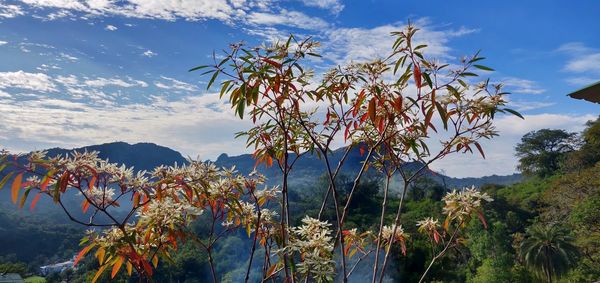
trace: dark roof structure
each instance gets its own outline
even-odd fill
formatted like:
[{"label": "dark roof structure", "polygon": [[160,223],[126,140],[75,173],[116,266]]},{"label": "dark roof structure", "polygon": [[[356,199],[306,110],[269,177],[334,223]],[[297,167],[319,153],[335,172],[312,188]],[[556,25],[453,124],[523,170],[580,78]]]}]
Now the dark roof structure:
[{"label": "dark roof structure", "polygon": [[581,99],[592,102],[600,104],[600,81],[599,81],[594,84],[588,86],[576,91],[569,94],[567,95],[569,96],[576,99]]}]

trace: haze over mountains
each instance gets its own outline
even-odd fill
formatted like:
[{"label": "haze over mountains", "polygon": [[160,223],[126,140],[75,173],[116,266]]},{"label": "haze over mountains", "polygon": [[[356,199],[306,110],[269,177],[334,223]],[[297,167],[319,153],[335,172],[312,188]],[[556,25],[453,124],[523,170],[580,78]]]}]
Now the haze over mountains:
[{"label": "haze over mountains", "polygon": [[[129,167],[133,166],[137,170],[151,170],[157,166],[164,165],[185,164],[188,160],[178,152],[172,149],[151,143],[144,143],[130,144],[123,142],[114,142],[73,149],[52,148],[47,150],[49,156],[64,155],[74,151],[99,151],[99,157],[115,163],[124,164]],[[297,161],[290,176],[290,187],[314,185],[326,173],[323,161],[315,154],[306,154]],[[480,186],[487,183],[506,185],[515,183],[521,180],[521,174],[515,174],[504,176],[495,175],[475,178],[455,178],[436,172],[428,170],[424,175],[437,182],[444,183],[449,188],[468,186]],[[219,167],[230,167],[235,166],[240,173],[247,174],[253,170],[256,163],[250,154],[230,156],[223,152],[214,162]],[[340,173],[351,174],[359,170],[364,157],[360,155],[359,149],[355,148],[349,154]],[[260,164],[256,169],[268,178],[268,184],[277,184],[281,177],[279,171],[275,166],[268,168]],[[344,147],[334,151],[329,158],[335,164],[343,157]],[[417,168],[421,165],[417,163],[410,163],[405,166]]]}]

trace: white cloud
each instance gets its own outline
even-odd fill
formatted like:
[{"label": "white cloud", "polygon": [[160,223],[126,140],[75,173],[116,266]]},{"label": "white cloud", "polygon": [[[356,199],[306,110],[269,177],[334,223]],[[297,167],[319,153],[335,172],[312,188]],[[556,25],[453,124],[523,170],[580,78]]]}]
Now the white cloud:
[{"label": "white cloud", "polygon": [[98,87],[115,86],[128,88],[131,87],[147,87],[148,85],[146,82],[137,80],[131,80],[131,79],[127,82],[119,78],[104,78],[100,77],[92,80],[87,80],[82,83],[86,85],[87,86],[94,87]]},{"label": "white cloud", "polygon": [[540,94],[545,92],[546,90],[540,87],[537,82],[525,79],[518,78],[512,77],[505,77],[499,81],[504,84],[510,92],[517,94]]},{"label": "white cloud", "polygon": [[[406,26],[400,23],[380,26],[369,29],[367,28],[337,28],[331,29],[325,32],[323,43],[324,49],[324,57],[330,58],[337,64],[346,64],[352,61],[360,61],[371,60],[382,56],[382,54],[388,54],[395,40],[391,33],[392,32],[403,30]],[[461,36],[478,31],[472,29],[460,28],[457,30],[441,30],[431,26],[430,21],[426,18],[422,18],[414,22],[414,25],[422,30],[415,35],[415,45],[420,44],[427,44],[426,54],[431,57],[444,58],[452,57],[450,54],[451,48],[447,46],[448,41],[452,38]]]},{"label": "white cloud", "polygon": [[586,122],[597,118],[597,114],[580,114],[576,115],[568,114],[553,114],[547,113],[535,115],[524,115],[525,121],[515,116],[503,116],[496,119],[495,124],[501,135],[490,140],[485,140],[481,142],[487,158],[483,159],[477,151],[473,154],[462,154],[449,156],[435,163],[431,168],[437,171],[444,170],[447,175],[454,177],[477,177],[495,174],[500,175],[508,175],[516,172],[517,159],[514,155],[514,147],[520,140],[522,136],[528,132],[545,128],[556,129],[563,129],[572,132],[577,132],[582,130]]},{"label": "white cloud", "polygon": [[234,154],[245,153],[244,139],[234,140],[234,133],[240,131],[249,126],[247,121],[241,121],[233,115],[229,105],[218,98],[218,94],[207,94],[202,96],[191,96],[172,101],[156,98],[149,103],[142,104],[114,105],[107,107],[93,107],[84,103],[52,98],[44,98],[28,101],[4,103],[0,104],[0,110],[3,114],[3,122],[0,126],[0,142],[11,150],[24,151],[54,146],[67,147],[75,147],[119,140],[130,142],[152,142],[170,147],[180,151],[186,155],[194,156],[199,155],[202,159],[215,158],[222,152]]},{"label": "white cloud", "polygon": [[322,19],[316,17],[312,17],[297,11],[290,11],[283,9],[279,13],[261,12],[253,12],[248,15],[247,20],[250,24],[272,26],[288,26],[311,30],[320,30],[327,29],[330,25]]},{"label": "white cloud", "polygon": [[226,0],[186,0],[174,1],[152,0],[133,0],[119,1],[97,0],[20,0],[24,3],[36,8],[56,8],[75,11],[93,15],[105,15],[109,14],[137,18],[144,18],[168,20],[174,20],[177,18],[181,18],[194,21],[208,19],[214,19],[227,20],[235,11]]},{"label": "white cloud", "polygon": [[0,2],[0,19],[5,18],[13,18],[24,14],[20,6],[16,5],[10,5]]},{"label": "white cloud", "polygon": [[6,41],[0,41],[0,46],[5,45],[9,42]]},{"label": "white cloud", "polygon": [[572,85],[577,86],[585,86],[590,85],[599,81],[599,79],[598,77],[594,78],[594,77],[581,76],[579,77],[571,77],[566,79],[567,82]]},{"label": "white cloud", "polygon": [[110,31],[116,31],[118,28],[115,26],[111,25],[107,25],[105,28],[105,30]]},{"label": "white cloud", "polygon": [[10,94],[1,90],[0,91],[0,98],[8,98],[12,97]]},{"label": "white cloud", "polygon": [[520,112],[538,109],[547,107],[557,104],[553,102],[531,101],[510,101],[508,106]]},{"label": "white cloud", "polygon": [[565,69],[568,71],[580,73],[591,72],[596,73],[600,73],[600,53],[593,53],[591,54],[580,55],[570,61],[566,64]]},{"label": "white cloud", "polygon": [[0,72],[0,88],[15,88],[38,91],[43,92],[47,92],[56,91],[56,87],[52,80],[48,75],[41,73],[29,73],[21,70],[14,72]]},{"label": "white cloud", "polygon": [[34,18],[36,18],[40,19],[44,21],[51,21],[68,17],[74,18],[75,16],[73,13],[68,10],[62,9],[55,12],[52,12],[44,16],[45,15],[33,15]]},{"label": "white cloud", "polygon": [[39,66],[35,68],[40,71],[46,72],[50,70],[58,70],[62,68],[58,66],[53,64],[42,64]]},{"label": "white cloud", "polygon": [[147,50],[145,51],[140,55],[150,58],[153,57],[158,55],[158,54],[150,50]]},{"label": "white cloud", "polygon": [[597,82],[600,77],[600,51],[597,49],[591,48],[580,42],[565,43],[556,50],[565,54],[569,57],[563,68],[564,71],[578,75],[575,77],[570,77],[565,80],[570,84],[581,86]]},{"label": "white cloud", "polygon": [[313,7],[330,10],[332,13],[337,14],[343,10],[344,9],[344,5],[338,0],[301,0],[306,6]]},{"label": "white cloud", "polygon": [[171,78],[163,76],[161,76],[162,79],[166,81],[167,82],[155,82],[155,86],[162,89],[173,90],[171,89],[189,91],[191,92],[199,89],[194,85]]},{"label": "white cloud", "polygon": [[60,52],[62,53],[59,54],[61,58],[71,61],[76,61],[80,59],[76,57],[65,53]]}]

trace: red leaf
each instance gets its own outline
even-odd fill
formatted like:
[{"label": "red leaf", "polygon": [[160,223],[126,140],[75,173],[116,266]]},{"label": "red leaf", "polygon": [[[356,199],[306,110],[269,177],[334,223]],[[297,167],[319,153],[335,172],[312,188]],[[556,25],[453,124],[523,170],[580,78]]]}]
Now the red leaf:
[{"label": "red leaf", "polygon": [[435,230],[433,234],[435,243],[439,243],[440,239],[440,234],[436,231]]},{"label": "red leaf", "polygon": [[420,69],[417,64],[414,64],[414,78],[417,88],[421,88],[421,79],[422,75]]},{"label": "red leaf", "polygon": [[[263,58],[263,61],[277,68],[281,68],[282,65],[281,64],[277,62],[267,58]],[[276,88],[278,88],[277,86]]]},{"label": "red leaf", "polygon": [[474,143],[477,148],[484,159],[486,158],[483,150],[481,146],[478,142],[476,142]]},{"label": "red leaf", "polygon": [[485,219],[482,213],[480,211],[476,214],[478,214],[478,217],[484,226],[485,229],[487,229],[487,227],[488,227]]}]

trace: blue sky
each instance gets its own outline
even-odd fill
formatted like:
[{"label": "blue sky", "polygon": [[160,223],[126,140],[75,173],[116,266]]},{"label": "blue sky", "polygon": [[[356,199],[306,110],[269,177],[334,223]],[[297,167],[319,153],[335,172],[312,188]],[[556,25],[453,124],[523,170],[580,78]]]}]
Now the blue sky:
[{"label": "blue sky", "polygon": [[599,1],[449,1],[237,0],[32,0],[12,1],[0,0],[0,119],[0,144],[11,150],[22,151],[58,146],[73,147],[122,140],[130,142],[153,142],[173,148],[187,155],[213,159],[221,153],[237,154],[245,152],[242,140],[233,140],[233,133],[248,128],[248,123],[234,117],[226,104],[205,88],[206,79],[186,71],[191,67],[209,62],[213,50],[220,50],[232,42],[244,41],[252,45],[283,37],[290,33],[301,36],[312,36],[323,43],[321,51],[328,59],[314,63],[317,73],[335,65],[372,58],[383,52],[391,45],[389,32],[401,29],[409,19],[422,29],[418,40],[428,44],[430,56],[450,61],[481,49],[487,64],[497,70],[489,74],[493,81],[505,83],[512,106],[525,114],[525,121],[506,116],[498,119],[499,138],[485,144],[488,149],[487,159],[469,155],[447,158],[433,168],[454,176],[479,176],[493,174],[509,174],[515,171],[514,145],[525,132],[542,128],[561,128],[573,131],[581,130],[584,123],[600,114],[599,106],[565,97],[567,93],[600,79],[600,20],[597,16],[600,6]]}]

